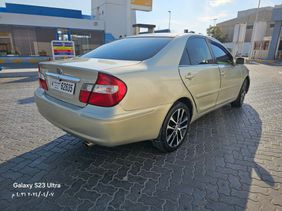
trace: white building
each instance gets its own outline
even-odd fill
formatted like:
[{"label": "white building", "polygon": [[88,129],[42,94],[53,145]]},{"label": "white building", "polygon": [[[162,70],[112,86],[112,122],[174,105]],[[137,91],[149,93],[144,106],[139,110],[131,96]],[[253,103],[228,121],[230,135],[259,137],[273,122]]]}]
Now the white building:
[{"label": "white building", "polygon": [[152,0],[92,0],[92,17],[95,17],[95,20],[100,20],[104,22],[104,28],[105,32],[106,42],[111,41],[111,39],[115,39],[128,36],[136,33],[133,26],[136,24],[136,10],[147,11],[152,11]]},{"label": "white building", "polygon": [[92,6],[92,13],[90,16],[82,14],[80,10],[75,10],[47,7],[36,6],[17,4],[5,3],[5,0],[0,0],[0,56],[5,56],[10,54],[24,56],[51,56],[51,40],[71,40],[75,42],[76,55],[80,55],[102,44],[125,36],[132,35],[134,32],[133,26],[136,22],[136,14],[135,10],[139,10],[150,11],[152,7],[152,0],[91,0]]},{"label": "white building", "polygon": [[222,31],[226,36],[226,42],[225,44],[227,48],[231,49],[233,55],[242,56],[248,56],[253,58],[257,58],[264,59],[269,58],[269,53],[271,53],[270,59],[282,59],[282,43],[281,28],[282,18],[279,16],[282,16],[282,10],[281,5],[274,7],[265,7],[258,9],[251,9],[243,11],[239,11],[237,17],[233,19],[222,22],[217,25]]}]

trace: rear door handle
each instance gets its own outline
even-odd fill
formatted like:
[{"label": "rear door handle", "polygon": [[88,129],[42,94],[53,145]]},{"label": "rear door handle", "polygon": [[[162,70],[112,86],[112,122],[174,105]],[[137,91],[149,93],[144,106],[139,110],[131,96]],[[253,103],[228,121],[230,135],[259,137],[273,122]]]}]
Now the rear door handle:
[{"label": "rear door handle", "polygon": [[193,74],[189,72],[188,74],[187,72],[187,76],[186,74],[185,78],[190,80],[195,77],[195,74]]}]

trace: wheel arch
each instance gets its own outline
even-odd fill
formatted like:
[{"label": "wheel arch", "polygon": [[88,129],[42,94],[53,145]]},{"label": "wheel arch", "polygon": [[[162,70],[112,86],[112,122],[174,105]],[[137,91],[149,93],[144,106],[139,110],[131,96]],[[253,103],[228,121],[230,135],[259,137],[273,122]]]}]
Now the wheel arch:
[{"label": "wheel arch", "polygon": [[[182,103],[188,107],[190,115],[190,122],[191,122],[193,114],[194,109],[193,102],[187,97],[181,97],[173,103],[166,115],[166,116],[163,121],[162,125],[159,131],[159,134],[157,138],[153,140],[153,145],[158,149],[163,152],[171,152],[177,149],[178,148],[173,149],[167,149],[167,148],[163,143],[161,138],[163,133],[162,134],[162,129],[164,125],[165,121],[166,123],[166,117],[167,119],[168,115],[174,106],[178,103]],[[190,124],[188,121],[188,125]],[[183,142],[182,140],[181,145]],[[187,136],[187,133],[186,134]]]},{"label": "wheel arch", "polygon": [[172,107],[177,103],[180,102],[184,104],[189,108],[190,114],[190,120],[192,119],[194,111],[194,109],[192,101],[187,97],[181,97],[183,98],[178,98],[180,99],[176,100]]},{"label": "wheel arch", "polygon": [[250,78],[251,77],[247,76],[244,81],[246,80],[247,82],[247,93],[249,91],[250,83]]}]

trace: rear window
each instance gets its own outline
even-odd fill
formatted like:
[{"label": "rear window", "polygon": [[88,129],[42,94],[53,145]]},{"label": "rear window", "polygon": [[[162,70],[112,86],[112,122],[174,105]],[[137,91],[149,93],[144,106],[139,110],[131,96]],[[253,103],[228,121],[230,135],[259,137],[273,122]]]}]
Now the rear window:
[{"label": "rear window", "polygon": [[151,58],[155,55],[170,42],[174,38],[167,38],[169,37],[161,38],[155,38],[149,37],[147,38],[143,37],[141,38],[128,38],[112,42],[113,43],[106,44],[82,56],[84,58],[97,58],[106,59],[121,60],[142,61]]}]

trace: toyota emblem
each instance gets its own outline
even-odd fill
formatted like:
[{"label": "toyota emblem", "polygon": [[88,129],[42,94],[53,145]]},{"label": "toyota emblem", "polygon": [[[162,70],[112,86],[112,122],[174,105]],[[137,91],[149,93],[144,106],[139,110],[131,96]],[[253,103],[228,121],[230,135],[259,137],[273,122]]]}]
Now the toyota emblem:
[{"label": "toyota emblem", "polygon": [[63,74],[63,70],[61,68],[57,68],[57,73],[61,75]]}]

